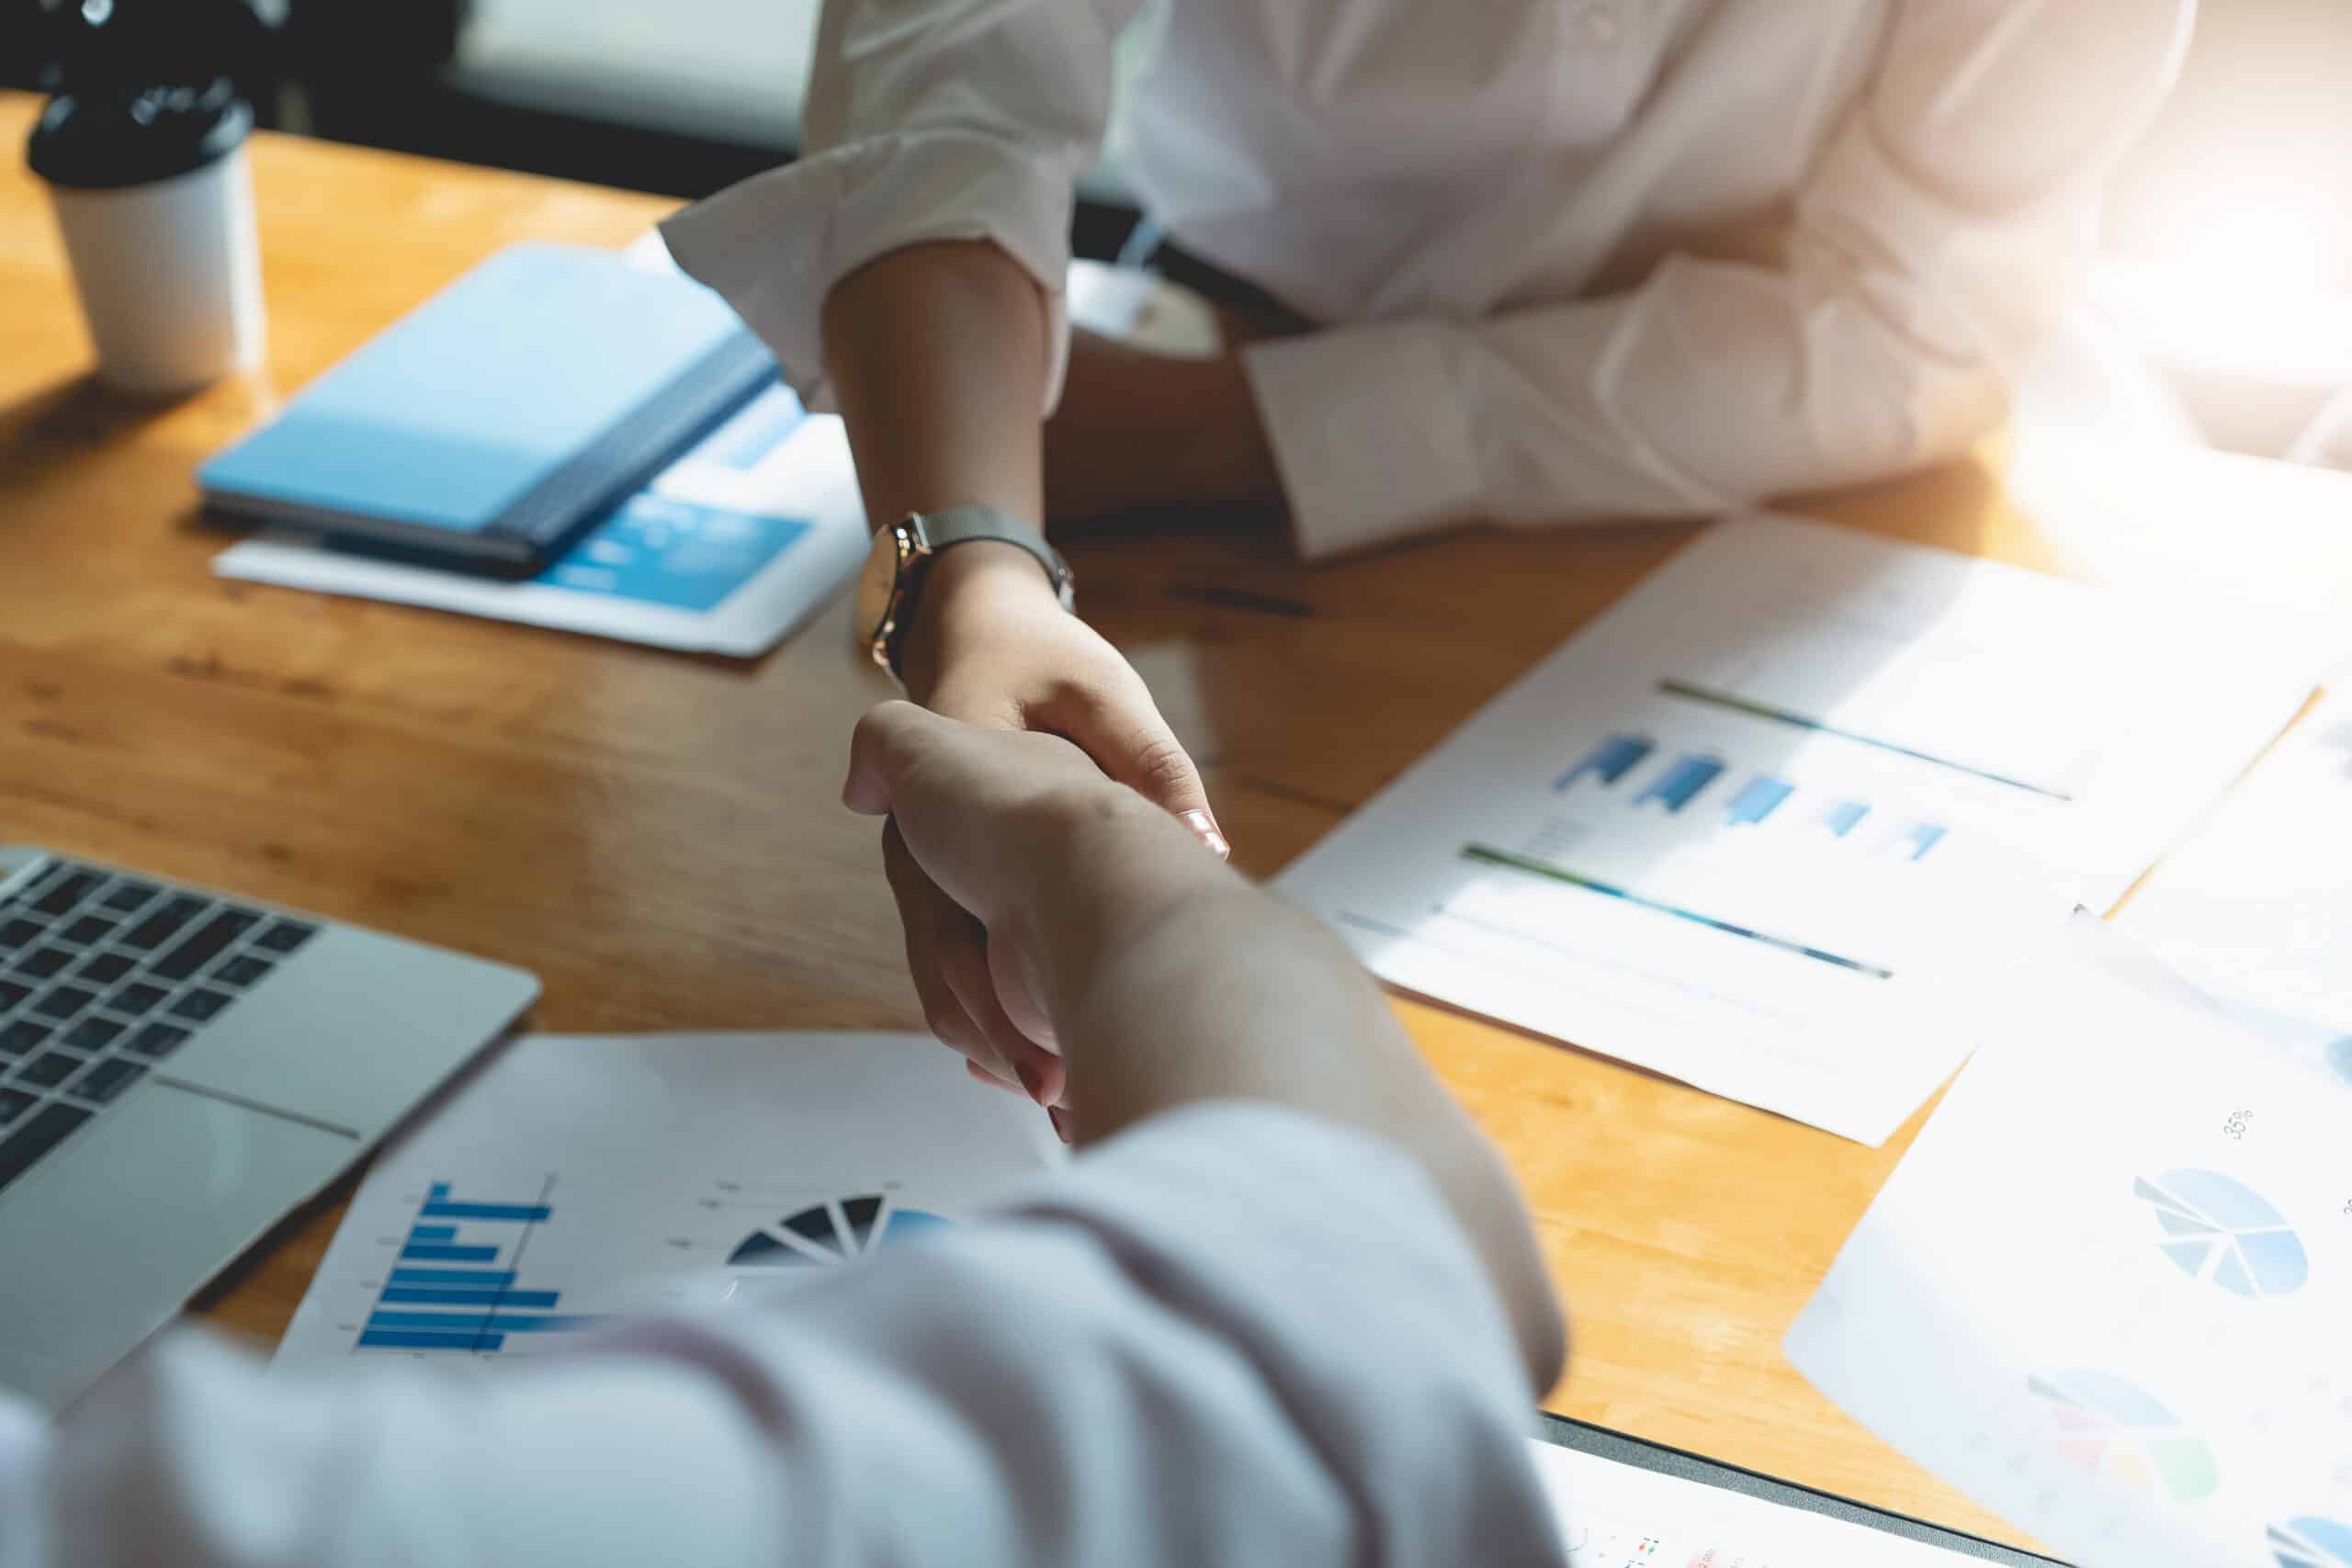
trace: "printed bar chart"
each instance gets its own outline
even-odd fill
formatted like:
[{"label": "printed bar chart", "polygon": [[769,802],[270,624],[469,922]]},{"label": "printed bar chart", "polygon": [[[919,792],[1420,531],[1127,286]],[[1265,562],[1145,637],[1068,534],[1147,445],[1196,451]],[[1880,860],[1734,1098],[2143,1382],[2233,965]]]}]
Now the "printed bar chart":
[{"label": "printed bar chart", "polygon": [[1678,814],[1724,773],[1726,765],[1721,758],[1704,754],[1689,754],[1679,759],[1665,773],[1640,792],[1632,803],[1638,807],[1654,800],[1662,803],[1668,814]]},{"label": "printed bar chart", "polygon": [[511,1335],[540,1335],[588,1329],[600,1320],[593,1315],[554,1314],[560,1293],[555,1290],[517,1289],[518,1264],[537,1227],[551,1220],[555,1210],[547,1201],[549,1179],[533,1201],[481,1201],[453,1197],[447,1182],[433,1182],[396,1254],[402,1263],[496,1264],[491,1268],[394,1268],[388,1270],[373,1307],[354,1343],[354,1348],[480,1354],[502,1351]]},{"label": "printed bar chart", "polygon": [[1749,782],[1734,796],[1728,808],[1728,824],[1735,827],[1762,823],[1793,793],[1794,785],[1768,775],[1759,775]]},{"label": "printed bar chart", "polygon": [[1922,822],[1915,824],[1905,830],[1901,840],[1901,846],[1908,851],[1907,858],[1916,862],[1925,857],[1946,835],[1947,829],[1940,825]]},{"label": "printed bar chart", "polygon": [[[1668,817],[1676,817],[1733,771],[1733,763],[1712,750],[1685,751],[1666,761],[1653,738],[1630,731],[1618,731],[1594,741],[1550,786],[1555,795],[1582,791],[1613,794],[1622,807],[1637,809],[1657,803]],[[1759,828],[1802,793],[1805,797],[1782,826],[1801,820],[1803,830],[1826,830],[1830,839],[1848,840],[1877,809],[1867,800],[1832,797],[1819,804],[1814,791],[1769,772],[1756,771],[1724,802],[1723,826],[1730,829]],[[1924,859],[1948,834],[1942,823],[1917,820],[1871,836],[1864,852],[1912,863]],[[428,1206],[426,1214],[439,1216],[443,1210]]]},{"label": "printed bar chart", "polygon": [[1835,837],[1845,838],[1865,818],[1870,809],[1866,804],[1853,801],[1842,801],[1834,804],[1822,812],[1817,820]]},{"label": "printed bar chart", "polygon": [[1565,792],[1587,775],[1597,776],[1601,785],[1614,785],[1650,754],[1655,747],[1647,738],[1623,734],[1608,736],[1556,780],[1554,792]]}]

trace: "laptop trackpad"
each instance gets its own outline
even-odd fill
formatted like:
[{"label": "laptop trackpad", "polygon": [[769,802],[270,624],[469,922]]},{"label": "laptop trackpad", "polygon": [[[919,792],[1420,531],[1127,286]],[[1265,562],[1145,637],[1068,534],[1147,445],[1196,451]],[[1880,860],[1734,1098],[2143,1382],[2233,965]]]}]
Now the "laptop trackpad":
[{"label": "laptop trackpad", "polygon": [[53,1409],[74,1398],[124,1354],[177,1313],[193,1286],[213,1275],[298,1204],[330,1182],[362,1149],[353,1138],[152,1081],[0,1196],[0,1382]]}]

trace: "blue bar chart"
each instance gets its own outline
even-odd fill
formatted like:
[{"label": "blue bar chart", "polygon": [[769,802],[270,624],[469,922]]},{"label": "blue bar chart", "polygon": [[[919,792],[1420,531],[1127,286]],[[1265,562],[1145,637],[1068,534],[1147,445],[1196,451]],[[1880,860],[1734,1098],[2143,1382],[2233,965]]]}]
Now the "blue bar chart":
[{"label": "blue bar chart", "polygon": [[1588,776],[1595,777],[1602,786],[1613,786],[1655,750],[1654,741],[1640,736],[1619,734],[1603,739],[1556,780],[1554,790],[1564,793]]},{"label": "blue bar chart", "polygon": [[1666,772],[1634,795],[1633,804],[1638,807],[1653,801],[1660,802],[1668,814],[1679,814],[1725,772],[1727,764],[1720,758],[1705,754],[1688,754],[1677,760]]},{"label": "blue bar chart", "polygon": [[1909,860],[1917,861],[1922,859],[1945,837],[1947,830],[1943,826],[1929,822],[1917,822],[1906,828],[1897,842],[1907,851]]},{"label": "blue bar chart", "polygon": [[560,1291],[518,1287],[520,1263],[537,1229],[553,1217],[550,1178],[528,1201],[489,1201],[454,1196],[447,1181],[432,1182],[396,1252],[399,1265],[389,1269],[354,1343],[356,1349],[492,1353],[505,1350],[509,1337],[557,1334],[594,1326],[601,1319],[594,1314],[559,1314]]},{"label": "blue bar chart", "polygon": [[1794,786],[1787,782],[1766,775],[1758,775],[1740,789],[1731,801],[1727,813],[1728,824],[1735,827],[1761,823],[1794,793]]},{"label": "blue bar chart", "polygon": [[1816,819],[1835,837],[1844,839],[1869,815],[1869,807],[1864,803],[1853,801],[1838,801],[1826,807]]},{"label": "blue bar chart", "polygon": [[[1776,818],[1784,818],[1793,831],[1815,835],[1814,841],[1856,840],[1859,852],[1903,862],[1921,861],[1948,836],[1947,826],[1830,791],[1815,791],[1769,771],[1738,769],[1717,751],[1662,749],[1651,736],[1618,731],[1595,741],[1552,784],[1553,795],[1615,799],[1628,808],[1660,807],[1665,817],[1683,818],[1695,802],[1713,795],[1722,814],[1692,813],[1700,824],[1719,820],[1725,829],[1757,829]],[[1716,791],[1719,782],[1746,774],[1726,795]],[[1867,820],[1872,829],[1857,835]]]}]

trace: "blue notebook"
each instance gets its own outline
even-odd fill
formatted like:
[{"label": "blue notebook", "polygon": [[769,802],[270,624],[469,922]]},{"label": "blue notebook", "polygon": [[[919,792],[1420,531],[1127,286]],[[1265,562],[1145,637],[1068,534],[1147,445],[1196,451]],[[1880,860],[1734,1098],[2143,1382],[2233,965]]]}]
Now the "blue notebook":
[{"label": "blue notebook", "polygon": [[775,361],[715,293],[676,273],[633,267],[614,252],[534,243],[503,250],[306,387],[276,417],[203,465],[197,475],[208,506],[234,517],[295,525],[490,569],[532,570],[775,379]]}]

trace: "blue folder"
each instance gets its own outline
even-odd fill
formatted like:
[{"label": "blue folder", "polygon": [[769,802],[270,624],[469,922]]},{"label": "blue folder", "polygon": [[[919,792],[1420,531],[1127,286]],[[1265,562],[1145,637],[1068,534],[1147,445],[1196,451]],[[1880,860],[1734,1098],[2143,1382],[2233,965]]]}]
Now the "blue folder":
[{"label": "blue folder", "polygon": [[526,570],[537,565],[775,379],[775,362],[716,294],[677,273],[631,266],[614,252],[536,243],[501,251],[306,387],[273,419],[203,465],[197,475],[208,506],[232,517],[295,525],[481,567]]}]

